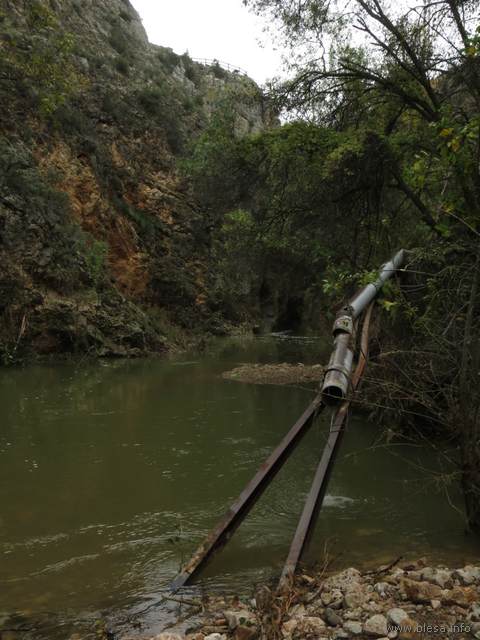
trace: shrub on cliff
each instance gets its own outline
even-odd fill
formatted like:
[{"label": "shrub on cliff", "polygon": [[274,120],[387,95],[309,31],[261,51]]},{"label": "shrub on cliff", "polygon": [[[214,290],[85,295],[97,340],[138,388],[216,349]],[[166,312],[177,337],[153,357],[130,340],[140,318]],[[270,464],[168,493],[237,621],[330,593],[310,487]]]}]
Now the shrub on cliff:
[{"label": "shrub on cliff", "polygon": [[22,30],[9,18],[5,16],[1,22],[0,35],[1,56],[0,61],[0,78],[10,98],[12,88],[22,100],[29,99],[34,103],[38,103],[41,113],[51,114],[85,83],[75,66],[73,56],[76,42],[73,35],[64,31],[54,13],[41,3],[34,1],[29,3],[26,18],[28,31]]}]

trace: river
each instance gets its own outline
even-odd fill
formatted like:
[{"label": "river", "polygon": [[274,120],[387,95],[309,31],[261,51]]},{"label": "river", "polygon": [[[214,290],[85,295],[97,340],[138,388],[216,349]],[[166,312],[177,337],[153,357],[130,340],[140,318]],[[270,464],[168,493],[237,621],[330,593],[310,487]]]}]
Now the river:
[{"label": "river", "polygon": [[[253,385],[224,380],[220,374],[242,362],[326,362],[329,346],[320,340],[271,336],[252,339],[227,339],[214,343],[202,354],[185,354],[166,360],[159,359],[45,364],[0,370],[0,405],[2,409],[0,436],[0,628],[36,628],[35,638],[61,638],[103,616],[123,628],[122,621],[135,619],[143,625],[142,632],[159,630],[173,612],[156,605],[170,580],[312,398],[312,387]],[[378,425],[361,414],[352,416],[332,475],[325,503],[304,561],[321,563],[326,553],[335,560],[335,567],[377,565],[403,555],[457,564],[478,556],[479,544],[464,534],[463,504],[458,485],[448,479],[453,470],[436,450],[420,442],[386,444]],[[329,418],[319,419],[221,554],[216,556],[202,575],[202,585],[213,590],[250,592],[254,584],[278,576],[326,436]]]}]

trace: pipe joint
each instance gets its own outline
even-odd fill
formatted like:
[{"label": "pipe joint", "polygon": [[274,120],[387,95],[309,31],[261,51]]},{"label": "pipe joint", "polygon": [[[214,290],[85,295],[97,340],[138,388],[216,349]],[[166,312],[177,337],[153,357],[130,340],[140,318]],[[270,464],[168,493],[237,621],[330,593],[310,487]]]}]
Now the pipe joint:
[{"label": "pipe joint", "polygon": [[333,328],[333,333],[334,337],[339,333],[347,333],[352,336],[353,332],[353,320],[351,315],[343,314],[336,317]]},{"label": "pipe joint", "polygon": [[349,346],[349,333],[339,335],[336,341],[334,350],[331,355],[330,360],[325,373],[322,389],[322,399],[325,404],[330,405],[334,405],[346,399],[350,385],[350,381],[353,363],[353,353]]}]

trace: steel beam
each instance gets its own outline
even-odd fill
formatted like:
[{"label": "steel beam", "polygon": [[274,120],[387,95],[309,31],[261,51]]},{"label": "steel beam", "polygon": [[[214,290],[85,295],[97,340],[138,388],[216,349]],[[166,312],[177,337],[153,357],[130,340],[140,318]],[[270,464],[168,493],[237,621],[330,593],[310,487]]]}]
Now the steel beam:
[{"label": "steel beam", "polygon": [[171,584],[171,590],[176,591],[187,584],[204,565],[211,555],[223,545],[231,536],[236,528],[248,513],[274,477],[292,451],[311,426],[316,416],[324,407],[319,394],[295,423],[280,443],[271,453],[219,523],[214,528]]}]

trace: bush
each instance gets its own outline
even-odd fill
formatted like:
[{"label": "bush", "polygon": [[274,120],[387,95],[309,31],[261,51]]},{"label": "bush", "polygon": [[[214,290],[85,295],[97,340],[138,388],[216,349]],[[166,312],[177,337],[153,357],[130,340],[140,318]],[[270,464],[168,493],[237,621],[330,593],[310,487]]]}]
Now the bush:
[{"label": "bush", "polygon": [[197,66],[190,57],[187,53],[186,53],[181,56],[181,58],[185,72],[185,76],[192,82],[197,85],[200,77],[199,71]]},{"label": "bush", "polygon": [[108,246],[104,241],[99,241],[92,237],[91,240],[89,237],[85,242],[85,259],[88,273],[95,287],[104,278],[106,257],[108,253]]},{"label": "bush", "polygon": [[158,87],[148,87],[138,91],[137,97],[140,104],[148,115],[155,116],[161,115],[162,110],[162,106],[164,106],[167,100],[164,92]]},{"label": "bush", "polygon": [[73,103],[66,103],[59,107],[52,118],[52,123],[55,128],[58,129],[67,134],[80,135],[84,137],[94,134],[94,126],[87,116]]},{"label": "bush", "polygon": [[115,60],[115,67],[118,72],[125,76],[128,76],[129,74],[130,67],[128,62],[124,57],[118,56]]},{"label": "bush", "polygon": [[163,48],[158,51],[157,56],[160,61],[165,69],[170,73],[172,72],[175,67],[179,65],[181,57],[175,53],[171,48]]},{"label": "bush", "polygon": [[157,120],[159,124],[165,133],[166,139],[173,153],[179,153],[183,149],[184,139],[183,133],[181,127],[180,117],[182,109],[182,105],[180,101],[177,97],[161,88],[157,86],[155,87],[148,87],[141,90],[136,94],[138,101],[146,113]]},{"label": "bush", "polygon": [[119,24],[113,24],[110,35],[109,40],[110,45],[121,55],[123,55],[127,53],[129,49],[129,42],[128,38],[123,29]]},{"label": "bush", "polygon": [[211,69],[216,78],[220,79],[224,79],[228,76],[228,72],[220,66],[219,62],[215,61],[213,65],[212,64]]},{"label": "bush", "polygon": [[24,105],[26,95],[33,100],[42,115],[49,116],[85,83],[85,79],[77,70],[75,62],[76,41],[73,35],[63,30],[54,12],[39,2],[35,1],[29,4],[26,14],[28,29],[23,32],[17,32],[13,23],[6,19],[1,21],[0,41],[2,45],[2,54],[0,58],[1,75],[12,79],[9,84],[11,93],[17,93]]}]

